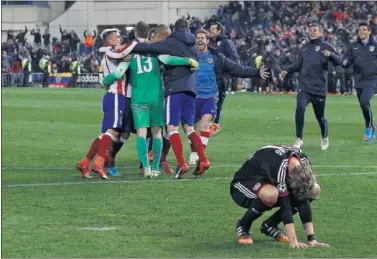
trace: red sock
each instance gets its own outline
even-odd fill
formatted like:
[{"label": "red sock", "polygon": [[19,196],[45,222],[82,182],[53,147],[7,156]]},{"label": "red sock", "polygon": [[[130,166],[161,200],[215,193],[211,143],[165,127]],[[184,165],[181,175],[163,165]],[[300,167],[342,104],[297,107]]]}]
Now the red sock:
[{"label": "red sock", "polygon": [[101,139],[98,136],[92,143],[90,147],[86,156],[86,157],[89,161],[89,162],[93,160],[97,153],[98,152]]},{"label": "red sock", "polygon": [[163,148],[161,153],[161,157],[160,161],[162,162],[166,162],[167,161],[166,159],[168,154],[170,150],[171,144],[169,139],[165,138],[165,135],[163,138]]},{"label": "red sock", "polygon": [[194,145],[190,139],[189,138],[190,149],[191,147],[191,152],[197,152]]},{"label": "red sock", "polygon": [[107,133],[102,137],[100,144],[98,154],[98,158],[103,161],[106,159],[106,155],[109,151],[110,148],[113,141],[111,134]]},{"label": "red sock", "polygon": [[171,144],[171,146],[175,155],[178,165],[178,166],[182,166],[186,163],[185,162],[183,154],[183,145],[182,140],[178,131],[173,131],[168,134],[171,136],[169,136]]},{"label": "red sock", "polygon": [[193,131],[188,133],[188,137],[193,144],[197,152],[199,157],[199,161],[202,162],[208,159],[206,158],[202,142],[200,137],[197,133],[196,131]]},{"label": "red sock", "polygon": [[209,139],[210,137],[210,133],[207,131],[202,131],[200,132],[201,140],[203,145],[203,149],[205,150],[208,144]]}]

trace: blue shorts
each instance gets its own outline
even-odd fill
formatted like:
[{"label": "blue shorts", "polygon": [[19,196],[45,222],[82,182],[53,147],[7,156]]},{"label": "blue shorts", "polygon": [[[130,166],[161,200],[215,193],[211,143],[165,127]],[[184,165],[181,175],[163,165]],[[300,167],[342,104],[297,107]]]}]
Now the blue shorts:
[{"label": "blue shorts", "polygon": [[203,115],[208,114],[212,115],[214,118],[216,115],[217,108],[216,103],[217,102],[216,98],[197,98],[195,101],[195,123],[199,122],[203,116]]},{"label": "blue shorts", "polygon": [[195,97],[189,93],[182,92],[176,93],[170,95],[166,98],[165,107],[165,121],[166,125],[179,126],[181,122],[182,125],[186,124],[190,126],[194,126],[195,106]]},{"label": "blue shorts", "polygon": [[124,95],[111,93],[107,92],[103,99],[103,116],[101,133],[105,133],[109,129],[116,129],[121,132],[124,132],[125,125],[129,118],[130,108],[130,99],[125,97]]}]

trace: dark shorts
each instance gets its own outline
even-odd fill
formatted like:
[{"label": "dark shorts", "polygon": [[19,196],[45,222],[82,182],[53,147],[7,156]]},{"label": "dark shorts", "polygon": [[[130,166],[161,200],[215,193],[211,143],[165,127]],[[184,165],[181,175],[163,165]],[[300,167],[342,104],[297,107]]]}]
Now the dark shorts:
[{"label": "dark shorts", "polygon": [[203,116],[203,115],[208,114],[212,115],[214,117],[216,116],[217,108],[217,104],[216,106],[217,101],[216,98],[198,98],[196,99],[195,100],[195,123],[199,122]]},{"label": "dark shorts", "polygon": [[181,123],[182,125],[187,124],[190,126],[194,126],[195,106],[195,97],[189,93],[182,92],[176,93],[170,95],[166,98],[165,105],[165,121],[166,125],[179,126]]},{"label": "dark shorts", "polygon": [[257,192],[260,188],[263,185],[257,181],[249,180],[251,181],[233,182],[231,183],[230,188],[230,193],[232,198],[235,203],[241,207],[245,208],[249,208],[250,205],[252,201],[256,198],[257,198]]},{"label": "dark shorts", "polygon": [[125,122],[127,122],[130,111],[130,100],[123,95],[111,93],[107,92],[103,99],[103,116],[101,133],[105,133],[109,129],[115,129],[122,132],[125,126]]}]

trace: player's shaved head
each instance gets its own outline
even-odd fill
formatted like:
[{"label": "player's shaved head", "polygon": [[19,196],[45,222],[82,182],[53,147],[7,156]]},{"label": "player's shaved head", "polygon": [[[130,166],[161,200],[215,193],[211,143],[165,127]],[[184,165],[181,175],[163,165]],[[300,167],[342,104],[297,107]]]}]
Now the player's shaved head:
[{"label": "player's shaved head", "polygon": [[135,35],[138,39],[139,38],[145,39],[148,38],[149,34],[150,28],[148,24],[142,21],[140,21],[136,24],[135,29]]},{"label": "player's shaved head", "polygon": [[164,40],[171,35],[172,32],[171,31],[169,26],[164,24],[160,24],[154,28],[154,34],[153,41],[159,41]]}]

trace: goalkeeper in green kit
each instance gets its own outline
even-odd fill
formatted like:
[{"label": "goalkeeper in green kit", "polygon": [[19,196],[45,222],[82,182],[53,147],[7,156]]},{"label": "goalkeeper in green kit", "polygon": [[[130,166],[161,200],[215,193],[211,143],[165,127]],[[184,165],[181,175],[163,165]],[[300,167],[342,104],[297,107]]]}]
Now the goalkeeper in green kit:
[{"label": "goalkeeper in green kit", "polygon": [[[199,65],[197,61],[189,58],[176,57],[165,55],[160,55],[156,57],[149,55],[134,55],[129,62],[121,62],[114,73],[105,77],[102,82],[104,86],[106,86],[121,78],[128,68],[130,71],[130,83],[132,87],[131,98],[131,106],[135,127],[137,131],[137,149],[140,161],[145,169],[144,177],[150,178],[159,176],[160,172],[159,167],[162,148],[162,128],[164,125],[164,90],[161,77],[160,66],[160,62],[165,65],[178,66],[182,65],[191,66],[192,70],[197,69]],[[140,41],[145,41],[149,34],[149,25],[143,22],[138,22],[135,27],[135,36]],[[152,149],[154,156],[152,165],[150,168],[148,157],[148,145],[146,140],[147,130],[151,126],[153,140],[152,145]]]}]

